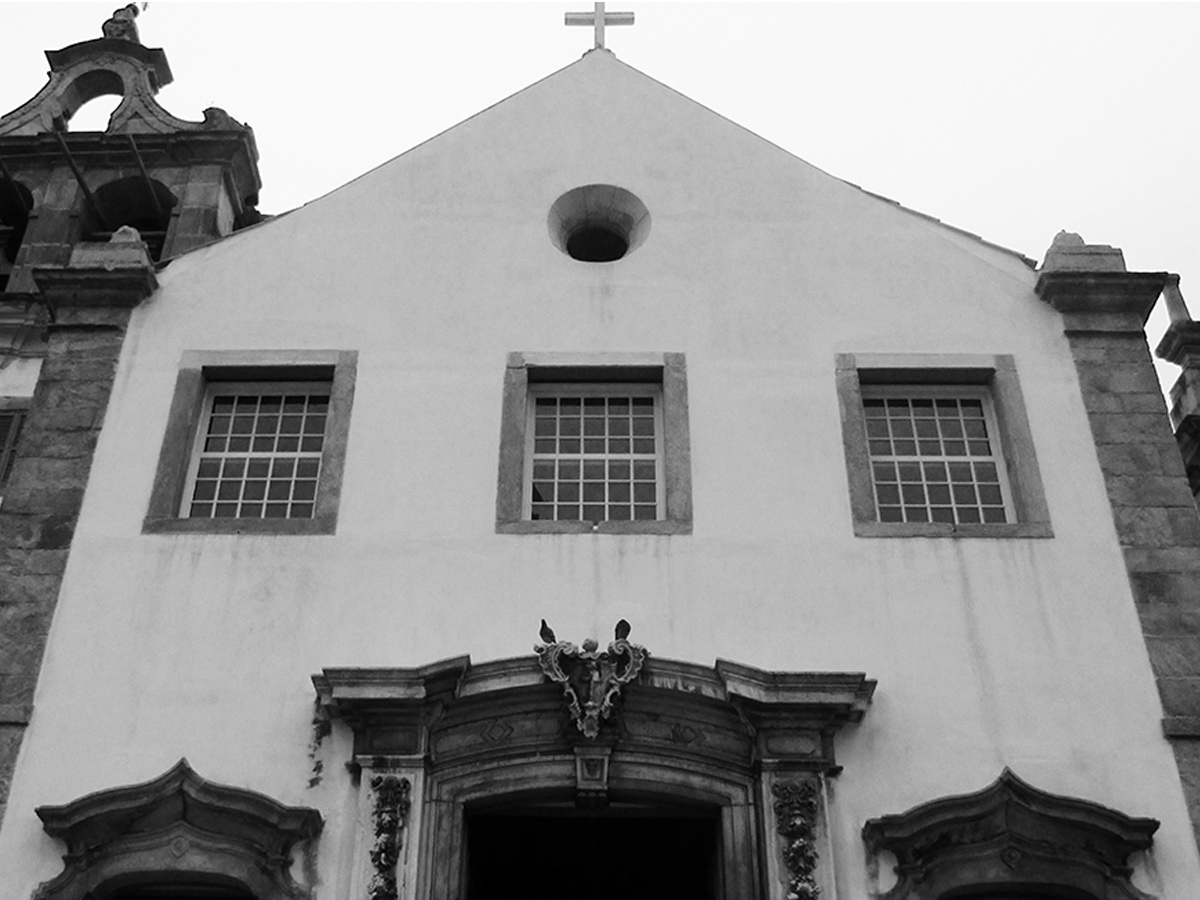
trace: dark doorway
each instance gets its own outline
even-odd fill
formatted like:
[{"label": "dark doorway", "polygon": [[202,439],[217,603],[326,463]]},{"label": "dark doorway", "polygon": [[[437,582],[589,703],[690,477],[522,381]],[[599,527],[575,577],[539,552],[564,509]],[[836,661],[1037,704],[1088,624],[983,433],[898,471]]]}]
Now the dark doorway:
[{"label": "dark doorway", "polygon": [[124,888],[109,896],[109,900],[256,900],[252,894],[240,888],[200,882],[172,883],[158,881],[151,883]]},{"label": "dark doorway", "polygon": [[717,900],[719,823],[715,816],[633,815],[610,811],[602,814],[577,814],[473,815],[467,820],[467,900],[505,900],[544,892],[559,893],[574,900],[643,900],[667,898],[682,900]]}]

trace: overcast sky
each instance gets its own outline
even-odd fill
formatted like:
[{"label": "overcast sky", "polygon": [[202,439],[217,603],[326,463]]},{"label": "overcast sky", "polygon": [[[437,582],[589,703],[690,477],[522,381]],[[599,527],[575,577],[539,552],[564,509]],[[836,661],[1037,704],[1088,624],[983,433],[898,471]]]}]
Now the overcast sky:
[{"label": "overcast sky", "polygon": [[[1040,261],[1056,231],[1066,228],[1093,242],[1120,246],[1131,270],[1178,272],[1183,292],[1200,316],[1200,4],[750,3],[610,2],[609,11],[634,10],[637,25],[608,29],[608,46],[622,60],[830,173]],[[144,45],[165,48],[176,80],[157,97],[172,114],[198,121],[205,106],[217,105],[255,129],[264,184],[259,208],[273,214],[306,203],[571,62],[592,46],[591,30],[563,25],[563,12],[591,10],[591,3],[200,3],[157,0],[137,20]],[[116,1],[97,3],[4,3],[0,8],[4,49],[0,56],[0,113],[16,108],[41,88],[48,67],[42,51],[97,37]],[[112,106],[101,99],[80,112],[71,130],[102,129]]]}]

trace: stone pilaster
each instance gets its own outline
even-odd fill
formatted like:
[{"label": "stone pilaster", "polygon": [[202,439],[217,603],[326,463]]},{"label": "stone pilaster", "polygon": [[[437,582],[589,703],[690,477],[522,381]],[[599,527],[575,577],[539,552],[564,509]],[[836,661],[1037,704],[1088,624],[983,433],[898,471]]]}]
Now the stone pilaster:
[{"label": "stone pilaster", "polygon": [[146,248],[136,239],[101,245],[80,245],[73,254],[71,268],[36,272],[45,303],[53,313],[47,329],[47,352],[16,451],[16,457],[0,508],[0,815],[2,819],[23,734],[32,714],[35,689],[46,642],[99,435],[102,426],[131,309],[154,289],[155,283]]},{"label": "stone pilaster", "polygon": [[1163,731],[1172,744],[1198,844],[1200,840],[1200,521],[1158,383],[1142,326],[1170,277],[1165,273],[1127,273],[1120,250],[1084,243],[1075,235],[1059,234],[1047,255],[1036,289],[1038,296],[1061,312],[1074,361],[1148,653],[1164,709]]}]

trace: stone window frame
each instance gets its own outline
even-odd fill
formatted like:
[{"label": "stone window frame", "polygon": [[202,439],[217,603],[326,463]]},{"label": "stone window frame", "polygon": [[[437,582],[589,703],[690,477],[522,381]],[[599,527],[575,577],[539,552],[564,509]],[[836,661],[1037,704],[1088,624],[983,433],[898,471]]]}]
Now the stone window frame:
[{"label": "stone window frame", "polygon": [[[1009,354],[909,354],[845,353],[836,355],[836,381],[854,533],[860,537],[934,537],[1051,538],[1053,533],[1014,357]],[[957,385],[987,388],[999,429],[998,437],[1017,521],[1009,523],[950,524],[946,523],[891,523],[878,521],[875,502],[862,400],[862,385]]]},{"label": "stone window frame", "polygon": [[15,424],[4,432],[4,440],[0,442],[0,501],[2,501],[4,491],[15,457],[16,446],[23,426],[31,407],[31,399],[26,397],[0,397],[0,415],[14,414]]},{"label": "stone window frame", "polygon": [[[505,534],[690,534],[692,530],[692,500],[686,364],[684,353],[636,352],[626,353],[510,352],[504,377],[495,532]],[[664,518],[653,521],[552,521],[527,519],[524,505],[530,384],[623,383],[661,385],[662,441],[662,485],[665,496]]]},{"label": "stone window frame", "polygon": [[[299,350],[239,351],[185,351],[177,377],[149,505],[142,531],[147,534],[249,534],[296,535],[335,534],[357,370],[357,350]],[[179,513],[194,453],[197,430],[204,415],[204,402],[211,382],[310,382],[318,380],[330,382],[330,410],[314,515],[308,519],[184,518]]]}]

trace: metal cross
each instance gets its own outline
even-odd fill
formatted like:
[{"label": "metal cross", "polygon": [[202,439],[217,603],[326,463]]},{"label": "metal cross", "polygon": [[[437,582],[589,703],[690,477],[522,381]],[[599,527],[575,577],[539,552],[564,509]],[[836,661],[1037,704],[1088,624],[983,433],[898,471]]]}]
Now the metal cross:
[{"label": "metal cross", "polygon": [[595,2],[593,13],[565,13],[565,25],[593,25],[595,30],[595,49],[604,49],[605,45],[604,36],[605,25],[634,25],[634,12],[605,12],[605,2]]}]

